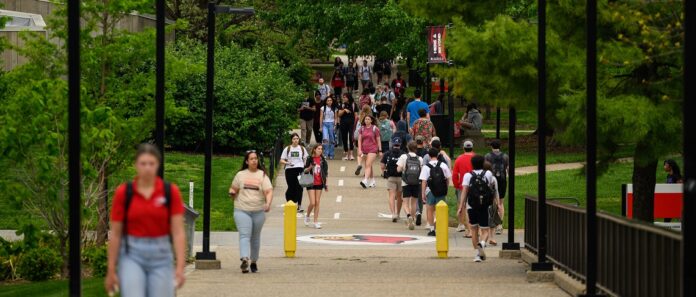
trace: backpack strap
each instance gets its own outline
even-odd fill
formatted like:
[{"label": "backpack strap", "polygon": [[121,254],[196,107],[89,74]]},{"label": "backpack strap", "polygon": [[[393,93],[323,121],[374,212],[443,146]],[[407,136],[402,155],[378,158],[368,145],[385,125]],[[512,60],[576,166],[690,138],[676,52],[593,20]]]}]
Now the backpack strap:
[{"label": "backpack strap", "polygon": [[129,253],[128,236],[127,232],[128,220],[128,213],[129,209],[132,199],[134,190],[133,189],[133,183],[129,181],[126,185],[126,195],[124,203],[124,215],[122,225],[122,237],[124,241],[126,252],[127,255]]}]

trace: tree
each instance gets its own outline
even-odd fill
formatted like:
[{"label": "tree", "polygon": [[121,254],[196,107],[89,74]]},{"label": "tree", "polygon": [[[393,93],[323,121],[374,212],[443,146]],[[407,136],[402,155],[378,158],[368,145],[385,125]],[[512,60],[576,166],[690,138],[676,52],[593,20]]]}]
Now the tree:
[{"label": "tree", "polygon": [[[681,100],[683,62],[681,56],[683,40],[681,3],[673,1],[649,2],[621,2],[604,0],[599,3],[599,67],[598,71],[599,99],[598,104],[600,169],[615,159],[620,145],[634,145],[634,166],[633,177],[636,218],[652,222],[654,188],[658,157],[678,151],[681,132],[680,106]],[[536,21],[532,12],[536,9],[534,1],[471,1],[437,0],[417,1],[405,0],[401,3],[412,12],[421,14],[432,11],[443,11],[442,16],[453,21],[456,27],[450,31],[447,47],[449,56],[457,62],[457,67],[435,69],[435,73],[455,78],[455,92],[484,103],[534,108],[536,95]],[[585,126],[584,112],[585,92],[585,57],[584,4],[567,0],[558,0],[549,2],[547,35],[548,99],[547,105],[549,121],[559,140],[569,144],[584,144]]]}]

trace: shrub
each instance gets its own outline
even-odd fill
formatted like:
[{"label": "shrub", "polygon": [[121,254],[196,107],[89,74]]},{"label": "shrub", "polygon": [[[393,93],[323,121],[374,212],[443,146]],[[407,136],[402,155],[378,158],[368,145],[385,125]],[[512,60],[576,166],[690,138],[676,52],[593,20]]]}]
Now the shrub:
[{"label": "shrub", "polygon": [[107,248],[106,244],[101,246],[95,246],[89,247],[84,250],[84,262],[92,268],[92,277],[105,277],[107,270]]},{"label": "shrub", "polygon": [[0,255],[0,281],[10,280],[13,279],[13,274],[11,262],[9,257],[7,257]]},{"label": "shrub", "polygon": [[[215,57],[215,93],[213,139],[217,152],[239,152],[249,149],[265,150],[272,146],[279,131],[287,131],[297,120],[297,108],[304,95],[302,89],[296,85],[286,69],[279,63],[266,61],[261,53],[231,45],[226,47],[217,46]],[[178,149],[195,149],[203,147],[206,91],[205,47],[199,44],[181,42],[170,52],[172,65],[167,68],[171,71],[168,83],[168,91],[173,97],[176,106],[186,108],[187,113],[168,115],[166,143]]]},{"label": "shrub", "polygon": [[27,280],[34,281],[44,281],[56,275],[60,270],[62,262],[62,259],[55,250],[43,247],[39,247],[28,251],[22,255],[17,267],[17,272],[19,276]]}]

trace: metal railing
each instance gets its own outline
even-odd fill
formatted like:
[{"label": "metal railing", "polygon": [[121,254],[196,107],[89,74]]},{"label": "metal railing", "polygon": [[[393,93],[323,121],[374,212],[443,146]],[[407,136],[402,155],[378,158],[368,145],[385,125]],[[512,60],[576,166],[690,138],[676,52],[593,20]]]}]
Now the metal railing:
[{"label": "metal railing", "polygon": [[275,172],[276,168],[279,163],[283,148],[284,150],[285,139],[287,135],[281,131],[279,131],[274,142],[272,147],[265,151],[265,155],[269,157],[270,161],[268,171],[269,169],[269,175],[271,179],[275,178]]},{"label": "metal railing", "polygon": [[[642,222],[604,213],[598,213],[598,287],[606,293],[618,296],[679,296],[681,284],[681,234],[673,231]],[[555,266],[581,281],[585,281],[586,265],[586,221],[585,209],[553,201],[547,201],[548,236],[547,241],[547,257]],[[537,201],[535,197],[525,196],[525,247],[536,254],[538,245],[537,232]]]}]

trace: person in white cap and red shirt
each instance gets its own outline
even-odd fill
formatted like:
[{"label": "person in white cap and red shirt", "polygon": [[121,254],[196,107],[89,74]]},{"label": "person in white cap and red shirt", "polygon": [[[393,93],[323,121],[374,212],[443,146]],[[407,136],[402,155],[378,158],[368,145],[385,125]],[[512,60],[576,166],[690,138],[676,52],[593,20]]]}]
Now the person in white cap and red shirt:
[{"label": "person in white cap and red shirt", "polygon": [[[476,155],[474,151],[474,145],[472,141],[467,139],[463,142],[464,152],[455,160],[453,168],[453,182],[455,189],[455,193],[458,201],[461,201],[462,183],[465,174],[471,172],[473,169],[471,159]],[[458,218],[459,224],[456,230],[458,232],[463,232],[471,229],[467,220],[464,212],[458,213]],[[464,237],[470,238],[472,235],[466,232]]]}]

